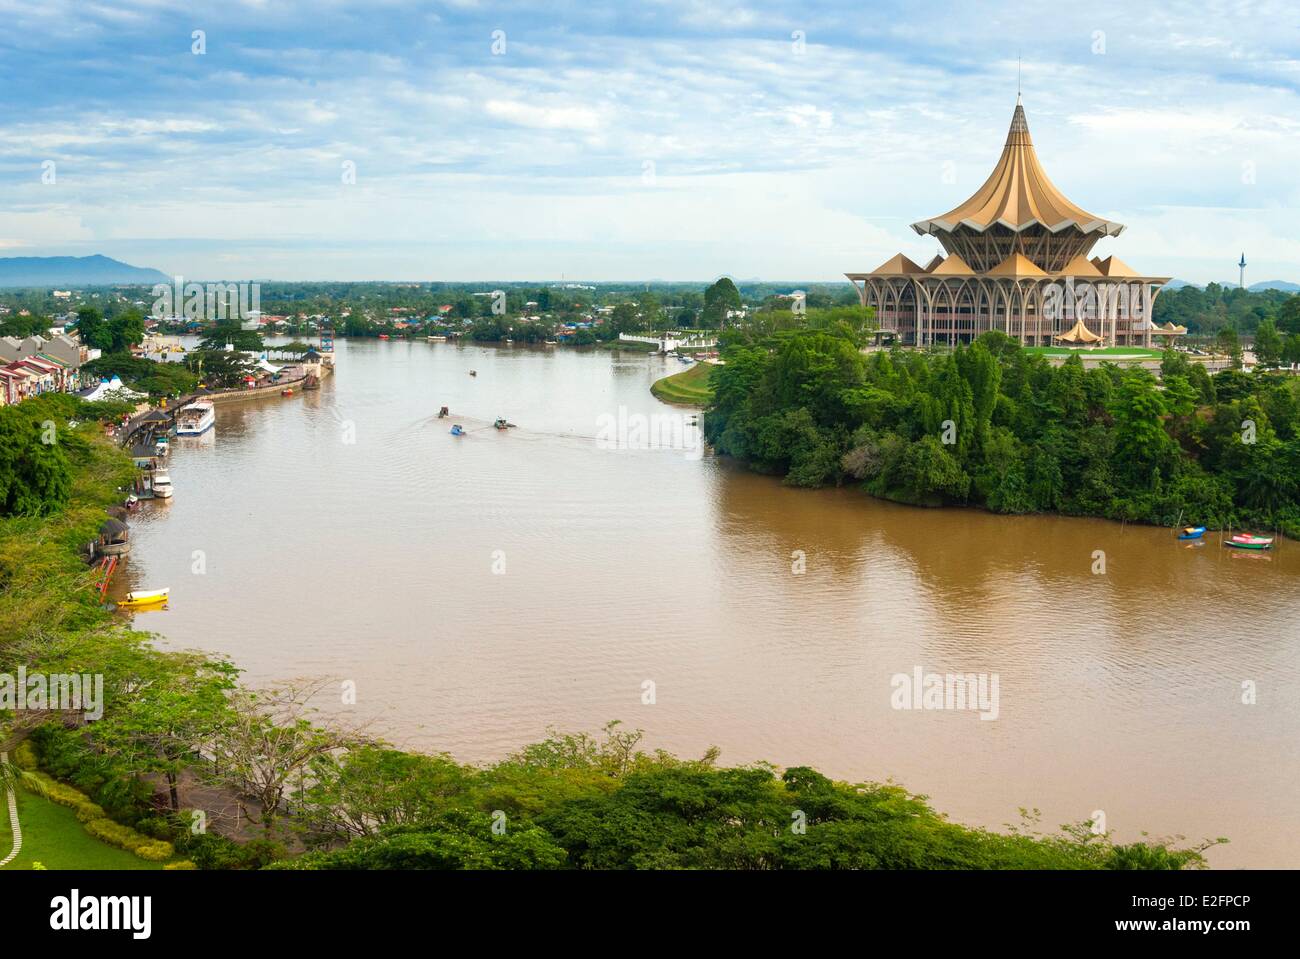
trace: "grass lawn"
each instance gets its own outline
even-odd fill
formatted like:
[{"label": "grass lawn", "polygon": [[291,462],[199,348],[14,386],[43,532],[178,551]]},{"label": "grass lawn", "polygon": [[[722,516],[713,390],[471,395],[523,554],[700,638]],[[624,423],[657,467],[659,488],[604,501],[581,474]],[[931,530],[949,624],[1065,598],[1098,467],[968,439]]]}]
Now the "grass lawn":
[{"label": "grass lawn", "polygon": [[1074,353],[1078,353],[1085,357],[1092,355],[1106,355],[1111,356],[1124,355],[1160,358],[1163,354],[1162,350],[1140,347],[1118,346],[1116,347],[1075,349],[1066,347],[1023,347],[1024,351],[1028,353],[1035,353],[1048,356],[1068,356]]},{"label": "grass lawn", "polygon": [[601,349],[648,353],[657,352],[659,348],[658,344],[644,343],[633,341],[622,341],[614,340],[598,342],[597,346]]},{"label": "grass lawn", "polygon": [[700,362],[679,373],[673,374],[656,381],[651,386],[651,391],[656,397],[665,402],[684,405],[705,406],[713,399],[713,392],[709,384],[709,378],[714,365]]},{"label": "grass lawn", "polygon": [[[88,834],[72,810],[18,788],[16,792],[24,844],[17,858],[2,868],[6,870],[30,870],[35,860],[51,870],[131,870],[162,869],[162,864],[148,862],[128,852],[101,842]],[[0,859],[12,850],[12,838],[6,802],[0,801]]]}]

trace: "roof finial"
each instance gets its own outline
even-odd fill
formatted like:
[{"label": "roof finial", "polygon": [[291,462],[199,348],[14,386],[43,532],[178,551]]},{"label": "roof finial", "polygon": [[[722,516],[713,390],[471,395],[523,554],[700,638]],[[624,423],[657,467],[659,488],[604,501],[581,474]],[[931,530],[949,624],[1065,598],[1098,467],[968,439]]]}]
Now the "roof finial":
[{"label": "roof finial", "polygon": [[1021,101],[1021,57],[1018,52],[1017,63],[1017,104],[1020,105]]}]

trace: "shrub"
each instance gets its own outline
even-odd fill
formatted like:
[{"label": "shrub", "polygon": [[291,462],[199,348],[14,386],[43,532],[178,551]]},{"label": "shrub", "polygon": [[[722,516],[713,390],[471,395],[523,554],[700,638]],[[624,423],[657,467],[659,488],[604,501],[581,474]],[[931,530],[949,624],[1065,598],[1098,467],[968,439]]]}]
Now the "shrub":
[{"label": "shrub", "polygon": [[30,741],[24,740],[15,749],[13,755],[13,762],[20,770],[33,771],[38,768],[38,758],[34,747]]},{"label": "shrub", "polygon": [[105,817],[105,812],[101,807],[91,801],[85,794],[38,771],[24,771],[22,775],[23,785],[32,792],[54,803],[73,809],[77,819],[84,824]]},{"label": "shrub", "polygon": [[106,818],[100,818],[84,824],[89,834],[111,845],[127,850],[142,859],[153,862],[163,862],[175,856],[174,846],[169,842],[149,838],[128,827]]}]

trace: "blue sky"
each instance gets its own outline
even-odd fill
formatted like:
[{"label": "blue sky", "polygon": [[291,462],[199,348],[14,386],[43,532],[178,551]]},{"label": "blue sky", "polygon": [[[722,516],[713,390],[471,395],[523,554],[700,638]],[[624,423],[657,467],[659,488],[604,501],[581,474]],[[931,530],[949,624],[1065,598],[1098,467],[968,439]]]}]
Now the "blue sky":
[{"label": "blue sky", "polygon": [[[898,250],[923,260],[937,248],[907,224],[948,210],[978,187],[997,159],[1015,101],[1018,53],[1023,59],[1024,104],[1040,158],[1058,187],[1083,208],[1129,227],[1097,247],[1146,272],[1197,281],[1235,279],[1238,254],[1248,254],[1248,280],[1300,279],[1300,17],[1285,3],[1242,2],[1037,4],[644,0],[629,4],[253,0],[201,3],[0,0],[0,67],[6,80],[0,115],[0,256],[101,253],[197,279],[711,279],[717,275],[815,281],[873,268]],[[194,30],[204,30],[206,54],[192,54]]]}]

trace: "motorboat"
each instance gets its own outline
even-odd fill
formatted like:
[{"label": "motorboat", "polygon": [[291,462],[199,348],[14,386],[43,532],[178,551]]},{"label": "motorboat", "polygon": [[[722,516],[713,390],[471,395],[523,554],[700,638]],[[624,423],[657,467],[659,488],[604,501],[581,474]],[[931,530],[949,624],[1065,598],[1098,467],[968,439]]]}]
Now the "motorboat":
[{"label": "motorboat", "polygon": [[125,598],[117,601],[116,605],[120,608],[138,609],[161,605],[167,602],[169,595],[169,587],[155,590],[139,590],[128,592]]},{"label": "motorboat", "polygon": [[173,495],[174,491],[170,477],[168,472],[164,470],[158,470],[153,473],[151,488],[155,498],[166,499],[170,499]]},{"label": "motorboat", "polygon": [[1271,548],[1274,542],[1274,537],[1266,537],[1249,534],[1236,534],[1223,541],[1224,546],[1238,549],[1257,550],[1266,550]]}]

